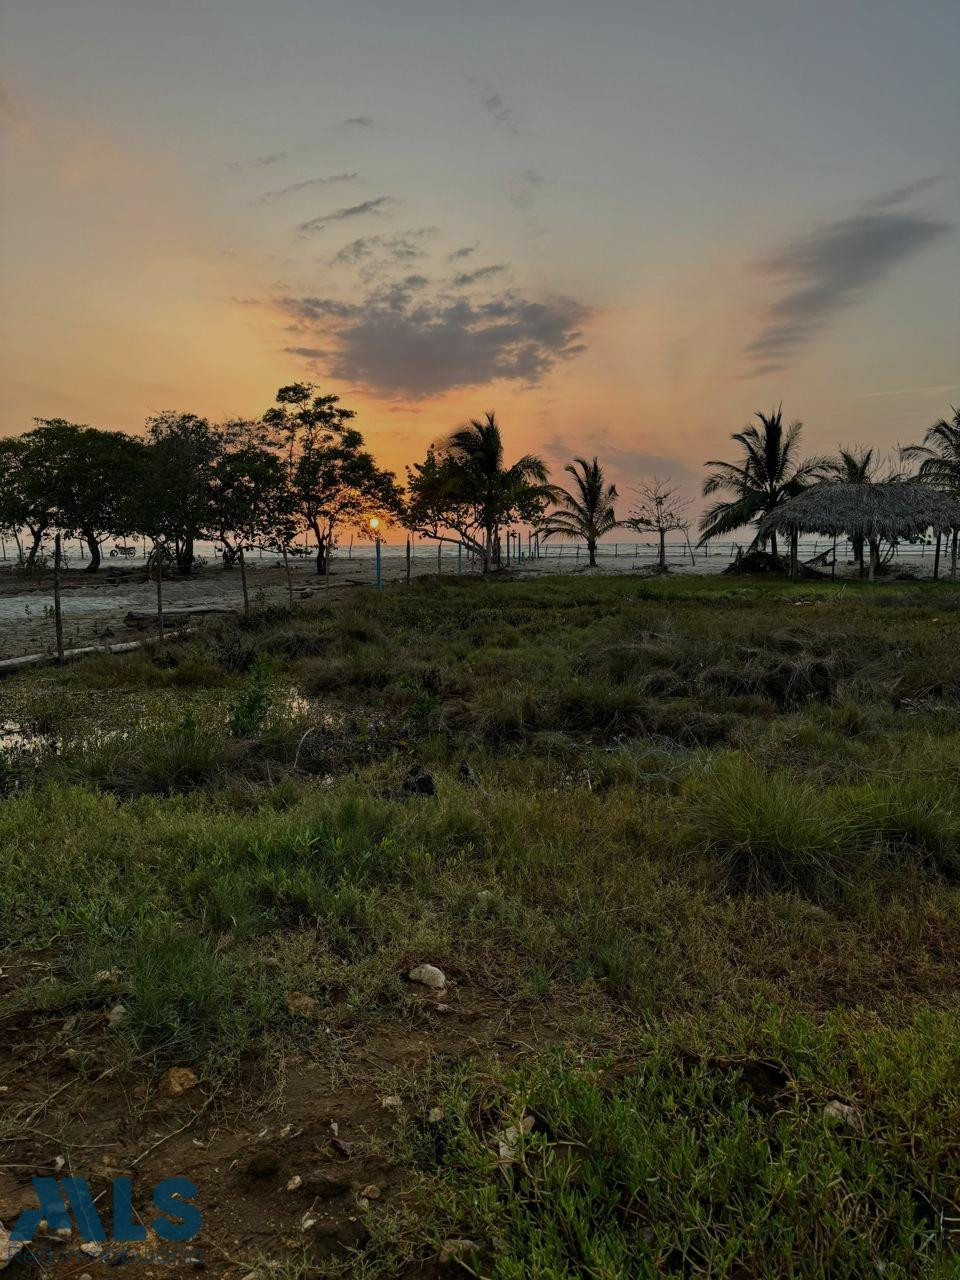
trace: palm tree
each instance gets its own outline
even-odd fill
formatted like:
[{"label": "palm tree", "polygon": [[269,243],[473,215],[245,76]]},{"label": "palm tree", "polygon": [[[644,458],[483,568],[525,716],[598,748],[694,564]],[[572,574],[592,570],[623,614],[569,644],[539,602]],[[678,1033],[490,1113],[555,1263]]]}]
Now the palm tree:
[{"label": "palm tree", "polygon": [[590,568],[596,566],[596,546],[599,538],[613,530],[618,524],[613,505],[618,496],[615,484],[606,484],[603,469],[595,455],[591,463],[579,456],[563,469],[574,478],[575,492],[560,488],[556,488],[554,500],[558,508],[547,516],[543,526],[545,537],[555,536],[581,538],[586,541]]},{"label": "palm tree", "polygon": [[474,419],[451,435],[441,446],[442,470],[451,501],[472,508],[474,522],[482,536],[481,554],[484,572],[489,569],[499,544],[500,526],[515,519],[535,519],[541,514],[544,503],[553,499],[555,490],[549,484],[546,464],[538,455],[526,454],[510,466],[505,466],[501,432],[494,413],[490,412],[482,420]]},{"label": "palm tree", "polygon": [[[824,469],[825,459],[817,457],[795,462],[802,426],[797,420],[784,430],[781,407],[767,415],[761,412],[755,414],[761,426],[749,425],[730,437],[742,447],[742,460],[737,464],[710,459],[705,465],[716,469],[704,481],[703,492],[705,496],[724,490],[734,494],[733,500],[717,502],[706,511],[700,521],[700,544],[759,520],[789,498],[801,493]],[[771,550],[776,557],[777,545],[775,532],[771,537]]]},{"label": "palm tree", "polygon": [[[825,463],[824,472],[829,478],[848,483],[865,484],[872,483],[877,469],[874,459],[874,448],[867,449],[859,445],[855,451],[841,447],[836,458],[830,459]],[[860,577],[865,576],[864,540],[862,536],[853,536],[851,543],[859,568]]]},{"label": "palm tree", "polygon": [[[921,479],[933,484],[960,499],[960,409],[952,405],[952,420],[940,419],[927,430],[922,444],[904,447],[903,456],[921,460],[918,474]],[[951,577],[955,579],[957,575],[959,530],[954,529],[952,542]]]}]

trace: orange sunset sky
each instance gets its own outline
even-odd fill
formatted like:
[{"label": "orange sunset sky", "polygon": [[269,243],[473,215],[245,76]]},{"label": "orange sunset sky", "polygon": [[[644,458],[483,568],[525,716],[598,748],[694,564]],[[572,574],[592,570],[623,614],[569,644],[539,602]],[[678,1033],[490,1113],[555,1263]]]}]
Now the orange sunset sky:
[{"label": "orange sunset sky", "polygon": [[960,42],[960,8],[954,0],[777,2],[497,0],[480,7],[449,0],[256,0],[6,0],[2,12],[2,434],[24,431],[36,414],[134,431],[164,407],[220,417],[261,413],[281,383],[308,378],[360,411],[359,424],[379,459],[401,472],[442,431],[494,407],[512,453],[537,449],[557,466],[576,452],[598,453],[622,485],[654,473],[696,490],[703,458],[724,455],[726,438],[757,409],[777,404],[804,422],[810,452],[865,440],[885,450],[913,438],[960,397],[960,93],[955,68]]}]

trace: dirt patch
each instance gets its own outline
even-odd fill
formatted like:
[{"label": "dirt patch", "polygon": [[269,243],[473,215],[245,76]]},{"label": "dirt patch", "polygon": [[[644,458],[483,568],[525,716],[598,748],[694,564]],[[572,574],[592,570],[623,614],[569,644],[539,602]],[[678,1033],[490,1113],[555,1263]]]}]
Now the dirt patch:
[{"label": "dirt patch", "polygon": [[[152,1256],[139,1261],[134,1244],[127,1246],[123,1275],[133,1280],[164,1274],[189,1274],[193,1268],[184,1256],[195,1250],[207,1275],[246,1277],[260,1260],[344,1260],[368,1238],[368,1214],[402,1207],[417,1210],[389,1146],[403,1103],[387,1092],[386,1081],[400,1074],[429,1072],[439,1064],[487,1054],[507,1059],[561,1037],[561,1026],[544,1007],[507,1002],[488,991],[458,985],[443,993],[418,993],[408,1021],[379,1026],[351,1042],[325,1043],[321,1017],[318,1054],[274,1062],[269,1082],[249,1080],[225,1089],[202,1080],[178,1093],[168,1077],[110,1059],[117,1040],[106,1032],[113,995],[105,991],[103,1007],[48,1011],[30,1007],[3,1018],[0,1057],[0,1219],[9,1230],[22,1210],[36,1205],[31,1176],[86,1178],[109,1237],[113,1178],[133,1178],[134,1220],[149,1225],[156,1213],[149,1200],[153,1187],[164,1178],[181,1175],[195,1184],[203,1228],[172,1267],[158,1260],[154,1235],[143,1246]],[[79,1254],[80,1235],[68,1239],[45,1233],[33,1245],[46,1277],[74,1277],[105,1263],[111,1246],[100,1256]],[[48,967],[45,957],[31,957],[3,968],[3,993],[8,998],[22,984],[34,985]],[[28,1249],[5,1273],[13,1280],[39,1273]],[[433,1260],[407,1274],[433,1275]]]}]

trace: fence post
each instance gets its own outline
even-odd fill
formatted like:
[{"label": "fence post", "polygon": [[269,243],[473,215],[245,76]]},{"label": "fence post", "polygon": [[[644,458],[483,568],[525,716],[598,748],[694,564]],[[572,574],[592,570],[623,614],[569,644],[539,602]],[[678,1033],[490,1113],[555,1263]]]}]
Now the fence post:
[{"label": "fence post", "polygon": [[410,585],[411,575],[411,539],[409,534],[406,540],[405,580],[407,585]]},{"label": "fence post", "polygon": [[457,572],[459,576],[462,572],[462,556],[463,544],[458,542],[457,553]]},{"label": "fence post", "polygon": [[54,583],[54,613],[57,659],[62,663],[64,659],[63,633],[60,590],[61,560],[61,534],[58,530],[55,536]]},{"label": "fence post", "polygon": [[163,604],[162,581],[162,555],[160,551],[159,546],[155,543],[155,551],[157,559],[157,600],[158,622],[158,637],[159,645],[162,649],[164,642],[164,623]]},{"label": "fence post", "polygon": [[438,542],[437,553],[437,568],[438,582],[442,575],[442,566],[441,562],[442,550],[442,542]]}]

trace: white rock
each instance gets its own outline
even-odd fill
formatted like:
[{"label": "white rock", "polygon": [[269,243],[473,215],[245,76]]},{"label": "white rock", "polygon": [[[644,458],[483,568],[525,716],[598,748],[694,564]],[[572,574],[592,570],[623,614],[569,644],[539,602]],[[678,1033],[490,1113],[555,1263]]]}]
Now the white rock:
[{"label": "white rock", "polygon": [[316,1219],[307,1214],[302,1217],[300,1224],[300,1229],[303,1231],[307,1231],[316,1225]]},{"label": "white rock", "polygon": [[396,1095],[389,1095],[380,1100],[381,1107],[385,1109],[399,1109],[402,1105],[402,1101],[400,1097]]},{"label": "white rock", "polygon": [[492,891],[488,890],[480,890],[476,896],[477,902],[482,906],[489,906],[494,900],[494,895]]},{"label": "white rock", "polygon": [[107,1024],[112,1029],[118,1029],[126,1025],[129,1020],[129,1012],[122,1003],[118,1003],[110,1011],[107,1016]]},{"label": "white rock", "polygon": [[408,974],[409,980],[434,990],[443,990],[446,986],[446,977],[440,969],[430,964],[419,964],[411,969]]},{"label": "white rock", "polygon": [[443,1119],[445,1114],[442,1108],[438,1107],[433,1107],[428,1114],[428,1123],[435,1124],[441,1122]]},{"label": "white rock", "polygon": [[530,1133],[534,1124],[534,1117],[526,1113],[522,1118],[519,1126],[510,1126],[499,1135],[498,1142],[498,1153],[501,1161],[509,1162],[515,1160],[521,1136]]},{"label": "white rock", "polygon": [[862,1129],[863,1125],[862,1117],[856,1107],[838,1100],[832,1100],[825,1105],[823,1112],[824,1118],[833,1124],[843,1124],[856,1129]]},{"label": "white rock", "polygon": [[293,1175],[286,1185],[286,1189],[289,1193],[295,1191],[302,1186],[302,1179],[300,1175]]}]

